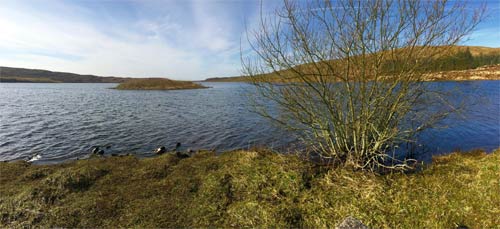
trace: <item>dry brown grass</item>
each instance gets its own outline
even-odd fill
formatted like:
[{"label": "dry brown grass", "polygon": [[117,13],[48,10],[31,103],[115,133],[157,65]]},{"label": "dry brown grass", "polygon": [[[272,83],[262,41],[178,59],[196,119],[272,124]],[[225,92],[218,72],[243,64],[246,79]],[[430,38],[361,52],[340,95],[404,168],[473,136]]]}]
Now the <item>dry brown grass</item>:
[{"label": "dry brown grass", "polygon": [[[484,66],[480,68],[460,71],[444,71],[432,73],[426,75],[427,81],[456,80],[500,80],[500,71],[498,65],[494,65],[490,66]],[[433,58],[444,57],[466,51],[468,49],[474,58],[482,55],[500,55],[500,48],[495,48],[476,46],[454,46],[452,47],[448,46],[446,47],[432,47],[433,50],[437,50],[438,55]],[[260,81],[258,77],[262,77],[264,81],[281,82],[302,82],[301,79],[290,77],[295,75],[289,70],[280,70],[279,75],[276,73],[269,73],[256,76],[255,81]],[[211,82],[252,82],[251,78],[247,76],[236,76],[232,77],[210,78],[205,81]],[[298,71],[305,72],[317,73],[317,69],[311,64],[303,64],[296,67]],[[339,62],[338,66],[342,65],[339,60],[331,60],[329,64],[333,66],[336,66],[335,62]],[[322,71],[326,72],[326,65],[318,64]],[[405,54],[405,49],[400,49],[401,54]]]},{"label": "dry brown grass", "polygon": [[474,69],[463,70],[455,71],[445,71],[427,74],[426,73],[426,78],[430,81],[449,81],[478,80],[500,80],[500,64],[496,64],[498,65],[493,65],[485,66]]},{"label": "dry brown grass", "polygon": [[173,80],[162,78],[145,78],[143,79],[134,79],[128,80],[123,83],[119,84],[115,89],[126,90],[170,90],[191,89],[197,89],[206,88],[205,86],[195,83],[188,81],[181,81]]},{"label": "dry brown grass", "polygon": [[380,175],[343,168],[329,169],[319,168],[292,155],[283,155],[261,150],[228,152],[219,155],[209,152],[201,152],[190,158],[182,160],[170,154],[148,159],[138,159],[132,156],[89,159],[54,165],[33,165],[23,162],[0,163],[0,227],[40,226],[45,227],[147,227],[303,227],[318,228],[333,227],[348,216],[354,216],[373,228],[453,228],[464,225],[474,228],[494,228],[500,225],[500,150],[489,154],[479,151],[468,153],[456,153],[435,158],[433,164],[425,167],[423,171],[410,174],[399,173]]}]

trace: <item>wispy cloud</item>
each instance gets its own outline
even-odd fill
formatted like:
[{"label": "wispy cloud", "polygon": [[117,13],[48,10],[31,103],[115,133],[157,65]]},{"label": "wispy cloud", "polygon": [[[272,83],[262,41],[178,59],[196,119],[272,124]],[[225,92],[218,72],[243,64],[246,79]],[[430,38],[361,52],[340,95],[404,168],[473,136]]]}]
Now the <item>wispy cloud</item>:
[{"label": "wispy cloud", "polygon": [[[28,4],[8,4],[0,9],[0,65],[35,68],[106,75],[141,77],[160,76],[181,79],[201,79],[211,76],[235,75],[239,73],[239,36],[244,28],[238,25],[244,18],[233,18],[238,12],[231,12],[235,9],[224,8],[224,4],[213,4],[200,1],[180,6],[159,2],[154,5],[133,3],[135,8],[122,9],[139,17],[125,15],[123,19],[117,17],[111,6],[103,9],[97,14],[88,9],[91,5],[79,5],[68,2],[53,2],[44,8],[33,8]],[[165,11],[159,11],[150,7],[164,6]]]},{"label": "wispy cloud", "polygon": [[[204,1],[200,0],[184,1],[63,1],[54,0],[38,1],[14,1],[4,0],[0,9],[0,66],[11,66],[103,75],[138,77],[170,77],[176,79],[196,80],[214,76],[228,76],[240,74],[240,41],[243,42],[243,50],[247,51],[245,33],[245,19],[249,29],[255,28],[259,17],[259,1]],[[489,22],[475,33],[467,44],[483,44],[499,47],[498,23]],[[276,6],[276,2],[270,1],[265,7]]]}]

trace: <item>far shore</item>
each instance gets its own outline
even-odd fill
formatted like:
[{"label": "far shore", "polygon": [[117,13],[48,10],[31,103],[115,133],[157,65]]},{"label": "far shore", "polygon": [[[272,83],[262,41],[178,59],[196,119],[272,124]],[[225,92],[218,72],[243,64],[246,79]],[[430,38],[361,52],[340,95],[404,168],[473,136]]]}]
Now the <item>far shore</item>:
[{"label": "far shore", "polygon": [[[460,82],[463,81],[481,81],[496,80],[500,80],[500,64],[493,65],[488,65],[480,67],[473,69],[461,70],[445,71],[441,71],[430,73],[424,75],[424,81],[429,82],[454,81]],[[253,80],[247,76],[236,76],[234,77],[222,77],[208,78],[203,82],[250,82]],[[272,73],[261,76],[256,76],[257,78],[260,77],[277,77]],[[279,78],[276,78],[276,80],[270,80],[272,81],[281,82]]]}]

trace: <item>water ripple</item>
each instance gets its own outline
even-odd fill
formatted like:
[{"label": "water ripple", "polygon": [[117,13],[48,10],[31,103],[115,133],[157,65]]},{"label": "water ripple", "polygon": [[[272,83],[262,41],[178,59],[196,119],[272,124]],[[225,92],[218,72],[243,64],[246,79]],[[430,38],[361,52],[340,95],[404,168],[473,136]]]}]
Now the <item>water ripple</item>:
[{"label": "water ripple", "polygon": [[[201,90],[166,91],[122,91],[107,89],[114,86],[109,84],[19,84],[1,83],[0,88],[0,160],[9,160],[26,158],[36,152],[42,154],[41,163],[51,163],[88,157],[90,148],[95,145],[110,145],[105,154],[118,153],[135,153],[140,156],[153,156],[152,150],[161,145],[173,150],[176,142],[181,142],[184,149],[215,149],[222,151],[264,145],[279,148],[285,148],[296,144],[295,140],[250,111],[250,106],[245,96],[250,85],[235,83],[209,83],[212,88]],[[500,90],[500,81],[485,81],[471,84],[459,84],[466,89],[472,85],[480,88],[481,95],[491,101],[468,113],[467,121],[449,120],[453,125],[448,129],[432,131],[426,138],[426,142],[435,146],[434,152],[448,152],[459,147],[464,150],[481,147],[490,150],[500,146]]]}]

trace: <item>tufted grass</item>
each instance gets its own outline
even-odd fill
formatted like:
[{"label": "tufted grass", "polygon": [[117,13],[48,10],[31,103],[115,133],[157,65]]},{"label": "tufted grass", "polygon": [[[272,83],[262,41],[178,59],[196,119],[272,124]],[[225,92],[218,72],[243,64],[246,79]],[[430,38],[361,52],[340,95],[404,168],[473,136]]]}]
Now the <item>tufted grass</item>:
[{"label": "tufted grass", "polygon": [[235,151],[216,155],[211,152],[201,152],[190,158],[181,160],[169,153],[155,158],[139,159],[131,156],[89,159],[54,165],[33,165],[23,162],[0,163],[0,227],[40,226],[45,227],[262,227],[310,227],[314,228],[333,227],[349,216],[354,216],[372,228],[452,228],[463,225],[473,228],[493,228],[500,226],[500,149],[488,155],[479,151],[451,154],[434,158],[434,162],[419,172],[408,174],[397,173],[380,175],[345,168],[329,169],[315,166],[292,155],[282,155],[264,150],[254,151]]},{"label": "tufted grass", "polygon": [[200,84],[188,81],[182,81],[174,80],[163,78],[143,78],[141,79],[130,79],[124,82],[119,84],[115,89],[124,90],[170,90],[191,89],[197,89],[208,88]]}]

